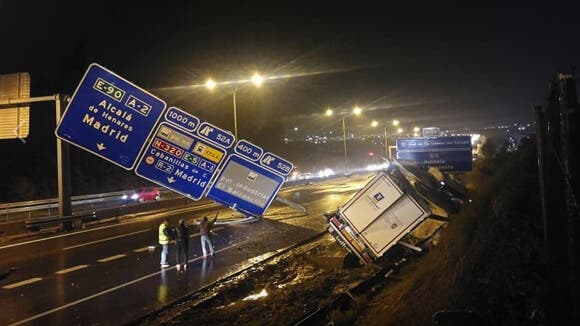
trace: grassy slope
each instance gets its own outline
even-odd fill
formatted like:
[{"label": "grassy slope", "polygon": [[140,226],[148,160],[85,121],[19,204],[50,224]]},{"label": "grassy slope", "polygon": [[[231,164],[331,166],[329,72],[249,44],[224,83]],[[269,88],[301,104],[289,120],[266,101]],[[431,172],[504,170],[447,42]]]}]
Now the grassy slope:
[{"label": "grassy slope", "polygon": [[541,322],[542,314],[539,304],[539,296],[543,282],[540,276],[541,258],[541,224],[539,205],[535,142],[528,140],[514,153],[500,152],[493,157],[477,163],[473,172],[466,176],[466,182],[472,184],[474,203],[455,216],[444,230],[437,246],[433,247],[427,255],[403,268],[396,276],[397,280],[387,287],[380,294],[369,300],[359,314],[356,324],[367,325],[418,325],[431,324],[433,312],[445,309],[467,309],[475,311],[490,325],[507,324],[536,324]]}]

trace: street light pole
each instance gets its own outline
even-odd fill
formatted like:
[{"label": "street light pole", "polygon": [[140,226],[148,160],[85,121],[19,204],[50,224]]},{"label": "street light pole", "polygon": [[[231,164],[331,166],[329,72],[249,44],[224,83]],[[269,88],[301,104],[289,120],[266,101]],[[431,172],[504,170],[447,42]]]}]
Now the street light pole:
[{"label": "street light pole", "polygon": [[234,133],[235,139],[238,139],[237,124],[237,108],[236,99],[236,95],[238,88],[236,87],[233,92],[233,109],[234,127]]},{"label": "street light pole", "polygon": [[[223,82],[219,84],[232,84],[236,85],[234,88],[232,96],[233,104],[234,131],[234,135],[236,139],[238,138],[237,125],[237,106],[236,97],[239,85],[245,84],[250,82],[254,84],[256,87],[260,87],[264,80],[264,77],[257,73],[255,73],[250,80],[243,80],[235,82]],[[206,81],[205,85],[210,91],[214,89],[218,84],[210,78]]]},{"label": "street light pole", "polygon": [[388,159],[390,159],[389,151],[388,146],[388,142],[387,127],[384,127],[384,134],[385,152],[385,157]]},{"label": "street light pole", "polygon": [[348,167],[347,158],[346,139],[346,127],[345,120],[346,116],[342,116],[343,137],[344,153],[345,170],[345,174],[348,174]]},{"label": "street light pole", "polygon": [[[342,121],[343,139],[344,153],[345,175],[348,175],[349,171],[348,170],[348,165],[346,143],[346,124],[345,120],[348,113],[346,114],[342,114],[341,117]],[[363,110],[359,107],[357,106],[353,109],[352,114],[356,115],[360,115],[362,111]],[[332,116],[333,114],[333,110],[329,108],[328,108],[325,113],[326,116]]]}]

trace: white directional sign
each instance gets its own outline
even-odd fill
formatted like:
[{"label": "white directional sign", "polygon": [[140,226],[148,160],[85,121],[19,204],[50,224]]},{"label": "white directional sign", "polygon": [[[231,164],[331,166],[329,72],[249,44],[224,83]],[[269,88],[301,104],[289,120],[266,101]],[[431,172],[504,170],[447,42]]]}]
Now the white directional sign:
[{"label": "white directional sign", "polygon": [[207,194],[207,197],[226,206],[249,215],[262,216],[270,205],[285,181],[285,178],[293,168],[292,163],[285,160],[274,154],[268,152],[246,140],[239,140],[234,148],[234,152],[229,155],[224,165]]}]

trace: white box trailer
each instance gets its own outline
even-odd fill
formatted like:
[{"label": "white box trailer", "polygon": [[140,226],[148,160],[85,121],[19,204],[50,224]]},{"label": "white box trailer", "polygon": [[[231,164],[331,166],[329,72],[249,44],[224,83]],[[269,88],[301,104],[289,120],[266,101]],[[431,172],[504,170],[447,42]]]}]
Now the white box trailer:
[{"label": "white box trailer", "polygon": [[381,172],[371,179],[357,194],[331,215],[327,215],[329,223],[329,232],[349,251],[354,254],[365,263],[369,263],[381,256],[431,214],[429,207],[406,192],[388,174]]}]

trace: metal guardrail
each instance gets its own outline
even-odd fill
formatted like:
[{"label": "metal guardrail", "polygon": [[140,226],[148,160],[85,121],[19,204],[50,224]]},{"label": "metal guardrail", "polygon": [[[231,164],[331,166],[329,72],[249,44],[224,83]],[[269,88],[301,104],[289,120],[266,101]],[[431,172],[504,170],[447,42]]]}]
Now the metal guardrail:
[{"label": "metal guardrail", "polygon": [[[58,198],[47,199],[0,204],[0,222],[18,219],[46,217],[56,216],[58,209]],[[82,195],[71,197],[72,201],[73,211],[83,211],[95,208],[95,204],[102,204],[106,202],[110,202],[110,206],[117,206],[125,203],[121,197],[125,194],[129,196],[133,193],[133,190],[121,191],[97,194]],[[160,189],[161,198],[173,198],[173,192],[166,189]],[[106,207],[106,205],[100,205],[101,207]]]},{"label": "metal guardrail", "polygon": [[24,223],[27,230],[38,231],[43,228],[49,227],[53,227],[61,225],[68,222],[71,222],[71,230],[72,228],[72,224],[77,223],[81,223],[88,222],[96,220],[96,215],[94,211],[93,213],[89,214],[61,217],[63,218],[43,218],[28,220]]},{"label": "metal guardrail", "polygon": [[[0,203],[0,222],[7,222],[13,220],[29,219],[31,218],[56,217],[58,212],[58,198],[47,199],[9,203]],[[120,198],[125,194],[129,196],[134,193],[134,189],[106,193],[72,196],[72,211],[81,212],[101,208],[105,208],[123,205],[128,203]],[[284,188],[301,185],[328,179],[313,178],[311,179],[286,181]],[[161,200],[180,197],[180,195],[173,192],[167,189],[159,187]],[[337,176],[331,178],[339,177]]]}]

